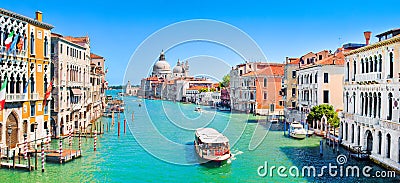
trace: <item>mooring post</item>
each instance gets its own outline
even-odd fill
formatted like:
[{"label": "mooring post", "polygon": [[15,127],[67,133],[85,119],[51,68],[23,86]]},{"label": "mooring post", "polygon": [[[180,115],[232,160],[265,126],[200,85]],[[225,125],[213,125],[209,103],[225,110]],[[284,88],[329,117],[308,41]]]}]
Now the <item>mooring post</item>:
[{"label": "mooring post", "polygon": [[63,149],[62,145],[63,145],[62,141],[62,137],[60,137],[59,148],[60,162],[61,165],[62,163],[62,155]]},{"label": "mooring post", "polygon": [[94,134],[94,151],[96,151],[97,147],[96,149],[97,143],[97,134],[95,129]]},{"label": "mooring post", "polygon": [[19,146],[19,150],[18,153],[19,151],[18,156],[18,164],[20,164],[21,157],[20,159],[21,155],[21,148]]},{"label": "mooring post", "polygon": [[28,161],[28,168],[31,172],[32,169],[31,168],[30,155],[28,153],[27,157]]},{"label": "mooring post", "polygon": [[323,156],[323,141],[321,138],[320,143],[320,156]]},{"label": "mooring post", "polygon": [[126,134],[126,119],[124,119],[124,134]]},{"label": "mooring post", "polygon": [[41,145],[41,154],[42,168],[42,172],[46,171],[45,170],[45,158],[44,147],[44,143],[42,140]]},{"label": "mooring post", "polygon": [[15,169],[15,153],[16,153],[14,148],[13,153],[13,169]]},{"label": "mooring post", "polygon": [[27,138],[27,134],[25,132],[24,135],[24,159],[27,160],[28,148]]},{"label": "mooring post", "polygon": [[120,135],[120,121],[118,121],[118,138]]}]

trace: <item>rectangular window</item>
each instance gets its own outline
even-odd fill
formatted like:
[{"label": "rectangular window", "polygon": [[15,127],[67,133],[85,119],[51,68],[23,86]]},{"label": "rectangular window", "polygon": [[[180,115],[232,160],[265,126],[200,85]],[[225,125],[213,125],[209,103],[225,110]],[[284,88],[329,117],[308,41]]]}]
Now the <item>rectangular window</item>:
[{"label": "rectangular window", "polygon": [[34,132],[35,131],[34,126],[34,124],[31,124],[30,127],[30,132]]},{"label": "rectangular window", "polygon": [[32,103],[30,109],[30,116],[35,116],[35,103]]},{"label": "rectangular window", "polygon": [[296,78],[296,70],[293,70],[292,73],[292,78]]},{"label": "rectangular window", "polygon": [[67,46],[66,50],[67,50],[66,54],[69,55],[69,47]]},{"label": "rectangular window", "polygon": [[323,103],[329,103],[329,91],[328,90],[324,90],[323,93]]},{"label": "rectangular window", "polygon": [[324,73],[324,83],[328,83],[329,82],[329,78],[328,73]]},{"label": "rectangular window", "polygon": [[283,101],[279,101],[279,105],[282,106],[283,106]]},{"label": "rectangular window", "polygon": [[292,107],[295,108],[296,106],[296,102],[293,101],[292,103]]},{"label": "rectangular window", "polygon": [[51,53],[54,54],[55,52],[55,45],[53,44],[51,44]]},{"label": "rectangular window", "polygon": [[48,129],[48,122],[46,120],[44,123],[44,129]]},{"label": "rectangular window", "polygon": [[60,54],[62,54],[63,50],[63,44],[60,44]]},{"label": "rectangular window", "polygon": [[270,111],[273,112],[274,112],[274,104],[270,104]]},{"label": "rectangular window", "polygon": [[296,89],[294,88],[292,88],[292,96],[296,96]]},{"label": "rectangular window", "polygon": [[266,86],[267,88],[267,77],[266,79],[265,77],[263,82],[265,83],[263,83],[265,88]]},{"label": "rectangular window", "polygon": [[267,92],[264,92],[264,97],[263,95],[265,101],[267,98]]}]

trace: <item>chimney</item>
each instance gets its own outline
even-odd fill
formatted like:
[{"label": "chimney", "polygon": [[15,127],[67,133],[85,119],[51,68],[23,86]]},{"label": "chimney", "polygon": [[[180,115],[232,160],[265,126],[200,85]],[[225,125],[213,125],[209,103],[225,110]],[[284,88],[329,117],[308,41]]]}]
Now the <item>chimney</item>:
[{"label": "chimney", "polygon": [[366,31],[365,30],[364,35],[366,41],[366,45],[369,45],[371,35],[371,31]]},{"label": "chimney", "polygon": [[40,11],[36,11],[35,15],[36,13],[36,20],[40,22],[42,22],[42,12]]}]

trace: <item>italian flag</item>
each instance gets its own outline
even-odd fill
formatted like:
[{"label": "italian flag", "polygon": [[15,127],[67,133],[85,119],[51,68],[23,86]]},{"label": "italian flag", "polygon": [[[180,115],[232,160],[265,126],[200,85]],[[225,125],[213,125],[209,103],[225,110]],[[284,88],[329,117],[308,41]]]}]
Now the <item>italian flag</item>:
[{"label": "italian flag", "polygon": [[6,49],[7,51],[10,47],[13,39],[12,40],[14,33],[14,31],[12,31],[8,36],[6,40],[5,41]]},{"label": "italian flag", "polygon": [[0,93],[0,111],[3,110],[5,103],[6,93],[7,81],[7,77],[2,84],[1,86]]}]

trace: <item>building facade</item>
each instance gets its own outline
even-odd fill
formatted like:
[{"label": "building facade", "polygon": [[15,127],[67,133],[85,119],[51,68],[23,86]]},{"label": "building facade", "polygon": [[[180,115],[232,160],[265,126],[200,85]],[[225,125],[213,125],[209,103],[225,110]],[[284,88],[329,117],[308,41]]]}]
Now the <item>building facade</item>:
[{"label": "building facade", "polygon": [[[379,42],[356,49],[345,54],[346,65],[344,72],[345,78],[343,95],[344,97],[344,114],[340,125],[341,131],[342,143],[347,146],[354,146],[359,145],[371,154],[370,157],[384,164],[394,168],[400,171],[400,117],[399,113],[400,89],[399,75],[400,71],[400,36],[398,36],[400,30],[396,29],[377,35]],[[371,32],[366,32],[365,35],[368,43]]]},{"label": "building facade", "polygon": [[297,76],[300,65],[300,58],[292,58],[286,57],[286,59],[284,69],[284,74],[281,93],[284,103],[284,110],[285,120],[289,122],[298,121],[302,120],[299,112],[298,103]]},{"label": "building facade", "polygon": [[230,75],[230,86],[231,108],[233,110],[263,115],[269,115],[274,116],[283,115],[283,102],[282,97],[279,93],[281,89],[283,76],[284,66],[283,64],[279,64],[256,62],[252,62],[250,63],[242,64],[231,70]]},{"label": "building facade", "polygon": [[89,120],[86,109],[87,109],[88,105],[90,85],[89,79],[90,71],[90,59],[87,54],[90,54],[89,39],[82,45],[75,42],[77,38],[69,37],[65,37],[59,34],[52,33],[52,47],[51,51],[52,55],[52,76],[54,79],[54,87],[52,93],[54,102],[51,109],[52,111],[52,121],[51,125],[53,130],[52,133],[53,137],[57,138],[62,135],[81,130],[86,129]]},{"label": "building facade", "polygon": [[[38,11],[34,19],[0,8],[0,53],[1,57],[0,72],[0,85],[7,80],[5,107],[0,112],[0,147],[3,148],[10,146],[18,149],[18,145],[24,141],[24,134],[27,134],[28,141],[32,142],[36,139],[44,139],[47,135],[47,131],[50,130],[50,116],[49,105],[51,105],[51,96],[45,101],[45,94],[51,80],[50,75],[51,64],[50,55],[51,30],[54,26],[42,22],[42,13]],[[9,126],[12,131],[11,135],[6,132]]]},{"label": "building facade", "polygon": [[300,113],[303,114],[300,120],[304,121],[306,114],[310,111],[312,107],[322,104],[329,104],[333,106],[335,110],[343,110],[343,99],[342,90],[343,92],[344,62],[343,49],[338,49],[335,53],[331,54],[325,50],[315,54],[311,52],[305,55],[300,58],[300,67],[298,71],[297,83],[298,95],[298,101]]},{"label": "building facade", "polygon": [[90,83],[91,85],[89,93],[89,99],[87,111],[88,111],[89,117],[90,122],[92,123],[103,115],[103,114],[106,104],[105,90],[107,89],[106,74],[107,70],[104,68],[105,64],[105,58],[101,56],[97,55],[93,53],[90,53],[90,62],[91,60],[90,69]]}]

